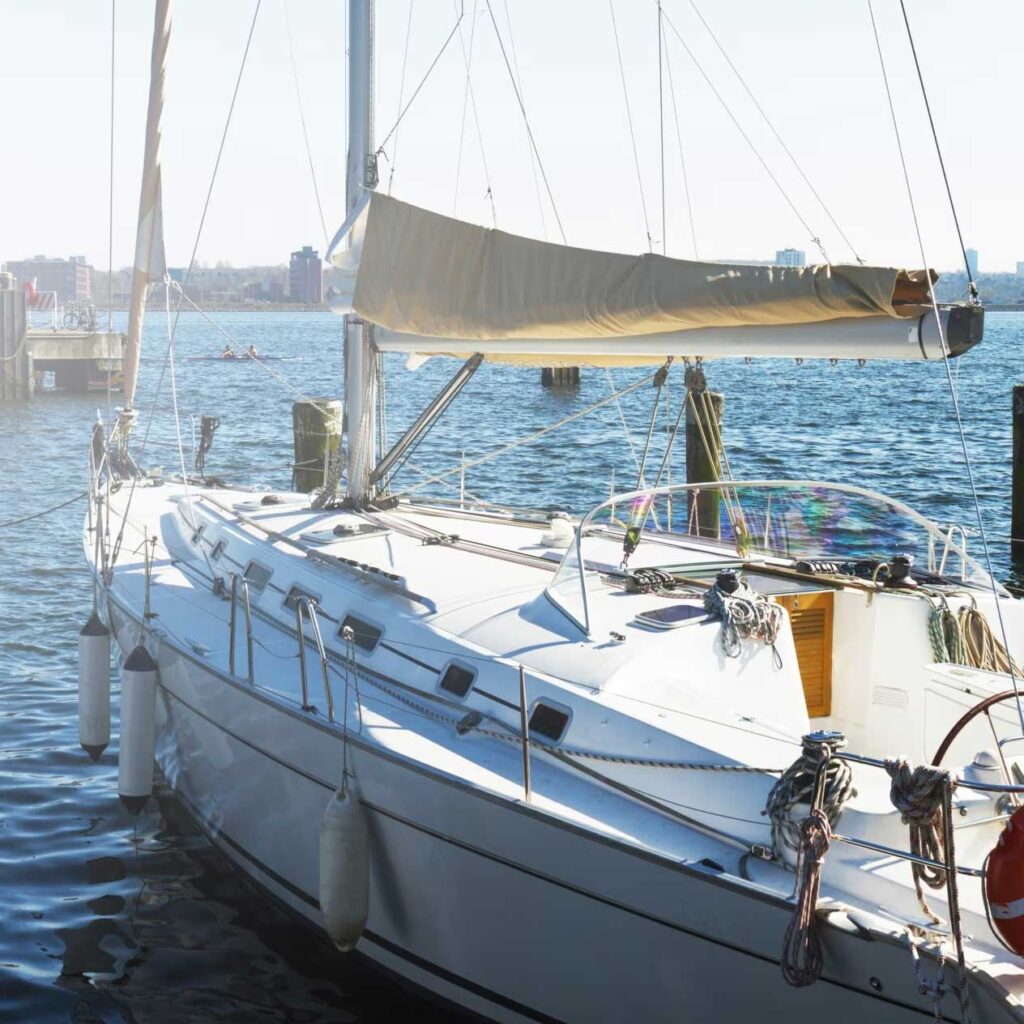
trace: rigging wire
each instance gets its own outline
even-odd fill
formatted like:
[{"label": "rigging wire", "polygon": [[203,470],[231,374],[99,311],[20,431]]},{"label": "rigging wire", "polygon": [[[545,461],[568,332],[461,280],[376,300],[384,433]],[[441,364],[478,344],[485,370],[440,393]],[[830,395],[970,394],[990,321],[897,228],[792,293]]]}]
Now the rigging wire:
[{"label": "rigging wire", "polygon": [[[113,231],[115,144],[115,84],[116,0],[111,0],[110,69],[110,132],[109,155],[108,212],[108,259],[107,332],[112,334],[113,294]],[[112,396],[112,360],[108,359],[106,380],[107,420],[111,420]]]},{"label": "rigging wire", "polygon": [[666,214],[664,117],[663,60],[663,21],[661,0],[657,0],[657,23],[659,126],[660,168],[661,200],[662,252],[665,256],[667,245]]},{"label": "rigging wire", "polygon": [[[644,472],[653,432],[654,419],[657,413],[659,398],[664,386],[658,384],[657,391],[652,412],[651,427],[648,432],[642,460],[637,454],[628,425],[626,421],[622,404],[616,394],[615,403],[626,441],[630,451],[638,477],[637,490],[647,487]],[[609,389],[615,395],[615,388],[610,371],[606,366],[605,374]],[[657,529],[661,529],[656,512],[652,508],[652,515]],[[666,404],[668,398],[666,387]],[[671,358],[666,365],[671,363]],[[667,373],[665,383],[667,385]]]},{"label": "rigging wire", "polygon": [[298,73],[294,52],[289,10],[289,0],[283,0],[288,50],[299,115],[312,182],[315,197],[325,241],[329,245],[330,241],[323,210],[306,123]]},{"label": "rigging wire", "polygon": [[[496,211],[493,192],[486,155],[474,89],[469,72],[470,64],[461,27],[459,33],[460,47],[467,72],[467,84],[470,101],[487,189],[485,196],[489,201],[492,219],[492,226],[497,228]],[[477,0],[474,1],[474,24],[476,20]]]},{"label": "rigging wire", "polygon": [[[405,105],[401,110],[395,122],[378,147],[377,152],[382,154],[388,142],[396,132],[399,126],[449,45],[454,38],[465,15],[464,1],[455,23],[438,52],[433,59],[416,88]],[[411,18],[411,4],[410,6],[410,20]],[[394,149],[391,156],[394,157]]]},{"label": "rigging wire", "polygon": [[165,302],[166,322],[168,337],[168,353],[170,377],[170,387],[175,424],[176,438],[183,483],[191,528],[196,530],[197,522],[193,506],[186,468],[184,450],[182,439],[180,417],[177,394],[177,388],[173,346],[174,342],[170,309],[171,280],[168,276],[165,280]]},{"label": "rigging wire", "polygon": [[[548,240],[548,233],[547,224],[534,155],[530,144],[529,129],[527,124],[527,135],[529,160],[544,240]],[[515,82],[520,92],[525,96],[518,60],[508,0],[504,0],[504,9],[512,56],[512,61],[515,72]]]},{"label": "rigging wire", "polygon": [[695,260],[699,258],[694,218],[683,146],[671,64],[671,60],[666,47],[665,58],[665,63],[670,89],[682,177],[684,191]]},{"label": "rigging wire", "polygon": [[[653,242],[643,184],[637,145],[629,98],[614,9],[614,0],[609,0],[609,6],[618,63],[634,160],[648,246],[648,251],[653,251]],[[662,162],[662,211],[664,217],[664,179]],[[661,38],[659,31],[659,59]]]},{"label": "rigging wire", "polygon": [[[626,421],[623,407],[616,394],[615,404],[623,430],[624,436],[628,446],[636,469],[640,472],[640,459],[637,454],[630,430]],[[616,393],[614,382],[609,368],[605,367],[605,375],[609,390],[612,394]],[[640,486],[647,486],[643,484]]]},{"label": "rigging wire", "polygon": [[[319,404],[290,382],[281,374],[274,370],[263,360],[256,356],[245,355],[245,359],[257,364],[280,383],[284,388],[290,391],[301,400],[308,403],[324,414],[329,414],[329,410]],[[210,317],[206,311],[185,294],[177,283],[172,281],[171,285],[192,308],[217,331],[229,341],[233,346],[244,347],[243,343],[234,335]]]},{"label": "rigging wire", "polygon": [[[217,153],[195,238],[187,270],[181,285],[180,296],[170,334],[171,343],[176,332],[185,296],[184,289],[190,279],[222,156],[262,1],[256,0],[251,21]],[[157,409],[157,399],[160,393],[172,353],[172,349],[169,343],[153,395],[152,403],[138,458],[139,464],[144,456]],[[112,554],[111,567],[115,562],[123,540],[125,526],[139,477],[134,474]]]},{"label": "rigging wire", "polygon": [[442,481],[458,472],[480,465],[523,445],[538,439],[548,433],[604,406],[648,384],[652,378],[645,375],[641,379],[581,410],[577,411],[558,421],[508,444],[474,459],[463,461],[457,466],[429,478],[399,492],[400,495],[412,493],[431,483]]},{"label": "rigging wire", "polygon": [[[957,393],[950,365],[950,356],[932,279],[927,269],[928,263],[911,183],[873,7],[872,0],[867,0],[868,9],[899,154],[910,209],[923,267],[929,281],[929,295],[943,354],[944,365],[966,470],[971,491],[985,561],[1004,647],[1009,652],[1010,646],[996,582],[993,572],[991,556],[972,465],[962,420]],[[1022,734],[1024,734],[1024,714],[1018,677],[1011,659],[1009,668]],[[920,83],[924,92],[923,79]]]},{"label": "rigging wire", "polygon": [[973,301],[978,301],[978,290],[973,278],[971,266],[968,258],[960,223],[928,96],[904,0],[899,0],[905,26],[913,57],[919,83],[924,102],[935,147],[963,259],[967,274],[969,293]]},{"label": "rigging wire", "polygon": [[813,230],[750,137],[684,39],[666,12],[663,16],[665,22],[672,31],[679,43],[693,62],[708,86],[788,206],[809,236],[809,240],[815,244],[826,263],[832,264],[821,239]]},{"label": "rigging wire", "polygon": [[[565,232],[554,199],[551,188],[529,121],[521,89],[517,82],[502,36],[492,9],[491,0],[486,0],[487,7],[495,32],[506,68],[508,72],[524,122],[530,144],[532,148],[559,231],[563,244],[568,244]],[[510,45],[512,45],[512,37],[510,32]],[[506,15],[508,9],[506,4]]]},{"label": "rigging wire", "polygon": [[[400,122],[403,102],[410,40],[413,8],[412,0],[409,0],[405,40],[404,45],[402,66],[397,104],[396,125]],[[393,182],[397,161],[397,152],[399,136],[396,131],[390,164],[387,194],[391,195]]]},{"label": "rigging wire", "polygon": [[[239,91],[262,1],[256,0],[254,10],[228,110],[224,127],[219,144],[210,182],[205,199],[188,266],[182,282],[182,300],[184,296],[184,287],[188,285],[194,266],[198,248],[212,196],[213,190],[226,142],[228,132]],[[173,328],[175,332],[183,301],[179,300]]]},{"label": "rigging wire", "polygon": [[706,20],[694,0],[689,0],[691,6],[710,37],[784,152],[820,206],[859,264],[866,262],[859,255],[856,249],[807,175],[746,82],[724,48],[719,39]]},{"label": "rigging wire", "polygon": [[459,36],[466,69],[464,92],[462,107],[457,161],[452,212],[453,217],[456,215],[462,162],[465,129],[471,82],[471,66],[474,44],[479,0],[474,0],[468,56],[466,54],[464,40],[460,29]]}]

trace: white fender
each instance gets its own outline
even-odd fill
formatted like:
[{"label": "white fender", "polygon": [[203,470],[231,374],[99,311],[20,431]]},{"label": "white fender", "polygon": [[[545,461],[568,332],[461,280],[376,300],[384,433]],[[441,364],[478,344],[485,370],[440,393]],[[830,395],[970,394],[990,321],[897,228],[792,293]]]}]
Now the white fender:
[{"label": "white fender", "polygon": [[325,809],[321,820],[319,842],[319,900],[326,930],[336,946],[344,952],[352,950],[361,936],[367,920],[369,907],[369,834],[366,814],[353,787],[349,785],[347,792],[336,791]]},{"label": "white fender", "polygon": [[111,634],[94,609],[86,624],[81,629],[78,641],[78,698],[79,736],[81,745],[93,761],[97,761],[109,743],[110,737],[110,670]]},{"label": "white fender", "polygon": [[123,665],[121,693],[121,728],[118,773],[118,795],[130,814],[139,814],[152,792],[154,768],[157,665],[141,641],[130,654]]}]

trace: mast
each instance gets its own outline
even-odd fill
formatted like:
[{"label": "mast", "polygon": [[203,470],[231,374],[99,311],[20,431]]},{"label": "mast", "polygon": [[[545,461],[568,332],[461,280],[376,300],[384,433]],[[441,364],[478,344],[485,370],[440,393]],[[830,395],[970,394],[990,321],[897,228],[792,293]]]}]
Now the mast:
[{"label": "mast", "polygon": [[[346,176],[346,215],[350,214],[366,189],[373,189],[377,183],[376,157],[373,146],[373,80],[374,0],[349,0],[348,9],[349,48],[348,113],[349,131]],[[347,497],[358,505],[365,499],[370,487],[370,472],[374,464],[373,393],[375,375],[372,327],[355,315],[345,317],[344,359],[345,371],[345,415],[347,422]]]},{"label": "mast", "polygon": [[160,152],[167,54],[171,28],[171,0],[156,0],[152,45],[150,81],[143,169],[129,311],[129,326],[123,357],[123,383],[126,409],[131,410],[137,383],[142,329],[147,288],[152,279],[165,273],[165,266],[162,230]]}]

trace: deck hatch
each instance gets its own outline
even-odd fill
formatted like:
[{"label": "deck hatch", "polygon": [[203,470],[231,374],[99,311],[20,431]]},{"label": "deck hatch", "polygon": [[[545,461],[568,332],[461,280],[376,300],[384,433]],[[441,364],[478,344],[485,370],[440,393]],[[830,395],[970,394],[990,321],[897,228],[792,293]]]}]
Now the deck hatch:
[{"label": "deck hatch", "polygon": [[340,637],[346,628],[352,628],[355,646],[368,653],[372,653],[378,645],[383,635],[383,630],[350,614],[345,616],[338,631]]}]

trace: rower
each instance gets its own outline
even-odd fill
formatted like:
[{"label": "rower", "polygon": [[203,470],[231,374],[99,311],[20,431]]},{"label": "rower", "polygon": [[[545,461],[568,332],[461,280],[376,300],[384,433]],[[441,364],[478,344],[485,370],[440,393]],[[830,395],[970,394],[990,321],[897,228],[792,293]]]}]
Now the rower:
[{"label": "rower", "polygon": [[237,358],[235,353],[230,344],[226,344],[220,358],[227,359],[233,359]]}]

